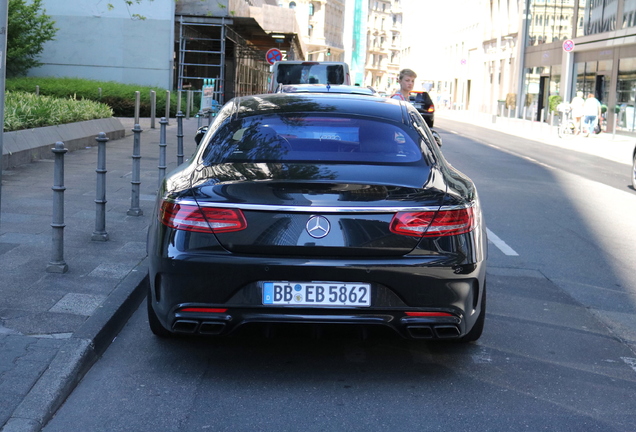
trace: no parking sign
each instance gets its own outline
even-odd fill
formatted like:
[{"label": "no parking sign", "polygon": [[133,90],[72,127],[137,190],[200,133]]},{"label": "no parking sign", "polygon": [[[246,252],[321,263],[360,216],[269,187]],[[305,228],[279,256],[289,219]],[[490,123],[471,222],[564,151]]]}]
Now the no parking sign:
[{"label": "no parking sign", "polygon": [[563,42],[563,48],[565,52],[569,52],[573,51],[574,47],[574,43],[572,40],[568,39]]},{"label": "no parking sign", "polygon": [[266,55],[266,59],[268,63],[272,65],[276,62],[282,60],[282,53],[279,49],[275,48],[272,48],[267,51]]}]

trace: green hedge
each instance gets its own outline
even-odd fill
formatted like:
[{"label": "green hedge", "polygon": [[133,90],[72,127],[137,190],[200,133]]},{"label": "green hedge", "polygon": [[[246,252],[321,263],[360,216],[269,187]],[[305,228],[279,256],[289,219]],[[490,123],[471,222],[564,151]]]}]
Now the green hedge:
[{"label": "green hedge", "polygon": [[33,93],[29,93],[17,91],[5,91],[5,106],[4,131],[11,131],[83,121],[95,119],[112,117],[113,111],[108,105],[90,100],[78,100],[74,98],[60,98],[48,96],[37,96]]},{"label": "green hedge", "polygon": [[[29,77],[13,78],[6,80],[6,90],[11,91],[17,91],[35,93],[38,85],[40,95],[49,96],[65,99],[72,98],[78,100],[90,100],[107,104],[112,108],[114,117],[134,117],[136,91],[140,91],[140,117],[147,117],[151,116],[150,93],[151,89],[155,91],[157,100],[156,113],[157,117],[165,116],[166,108],[166,90],[155,87],[131,85],[114,82],[97,81],[75,78]],[[177,112],[177,92],[171,92],[170,101],[170,116],[174,117]],[[186,112],[186,93],[182,92],[181,110]],[[194,106],[199,107],[200,93],[194,93]]]}]

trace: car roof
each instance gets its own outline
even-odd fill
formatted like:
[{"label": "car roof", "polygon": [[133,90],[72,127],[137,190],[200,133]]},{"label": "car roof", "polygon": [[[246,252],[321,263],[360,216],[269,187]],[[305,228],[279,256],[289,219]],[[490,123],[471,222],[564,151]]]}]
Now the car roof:
[{"label": "car roof", "polygon": [[351,94],[377,95],[377,93],[372,87],[366,87],[346,85],[326,84],[290,84],[286,85],[281,85],[277,90],[278,93],[328,93]]},{"label": "car roof", "polygon": [[292,115],[296,113],[322,113],[327,114],[334,113],[374,117],[388,121],[403,122],[403,118],[406,114],[406,109],[402,101],[371,95],[332,93],[274,93],[239,97],[234,99],[234,111],[232,115],[238,118],[255,115],[283,114]]}]

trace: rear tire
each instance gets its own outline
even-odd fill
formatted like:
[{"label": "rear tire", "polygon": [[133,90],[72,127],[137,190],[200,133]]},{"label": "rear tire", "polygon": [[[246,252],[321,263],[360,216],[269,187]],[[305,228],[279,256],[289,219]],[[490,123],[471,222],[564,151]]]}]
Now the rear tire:
[{"label": "rear tire", "polygon": [[457,340],[460,342],[463,343],[473,342],[479,339],[482,335],[485,323],[486,311],[486,286],[485,284],[482,296],[482,301],[480,314],[472,328],[467,334]]},{"label": "rear tire", "polygon": [[149,326],[153,334],[161,338],[168,338],[174,335],[164,327],[159,320],[158,317],[151,304],[152,300],[152,295],[149,291],[147,298],[147,310]]}]

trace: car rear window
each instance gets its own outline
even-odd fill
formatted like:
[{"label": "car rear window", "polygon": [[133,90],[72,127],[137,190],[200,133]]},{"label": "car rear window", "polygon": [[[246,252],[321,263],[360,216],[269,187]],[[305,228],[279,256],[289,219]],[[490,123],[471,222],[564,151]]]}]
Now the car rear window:
[{"label": "car rear window", "polygon": [[328,65],[317,63],[289,64],[280,63],[277,67],[277,74],[276,79],[279,84],[345,84],[345,73],[343,65]]},{"label": "car rear window", "polygon": [[415,102],[427,104],[433,104],[432,100],[427,92],[424,92],[420,93],[412,93],[410,96],[410,101]]},{"label": "car rear window", "polygon": [[396,163],[411,163],[422,159],[422,152],[407,130],[398,124],[366,119],[329,116],[299,115],[290,116],[255,116],[227,122],[214,133],[209,142],[203,156],[206,163],[261,162],[285,161],[304,162],[345,162]]}]

